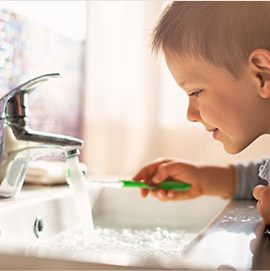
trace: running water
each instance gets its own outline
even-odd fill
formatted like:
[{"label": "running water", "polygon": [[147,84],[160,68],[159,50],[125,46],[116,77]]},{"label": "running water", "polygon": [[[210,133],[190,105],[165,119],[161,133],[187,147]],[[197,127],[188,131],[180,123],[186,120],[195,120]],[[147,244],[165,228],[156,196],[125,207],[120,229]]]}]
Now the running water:
[{"label": "running water", "polygon": [[94,227],[92,214],[92,210],[90,201],[87,190],[85,186],[85,178],[80,167],[80,165],[77,155],[66,159],[68,169],[67,170],[67,181],[70,186],[73,190],[75,203],[79,219],[80,225],[81,225],[85,242],[90,240],[91,238],[90,234]]},{"label": "running water", "polygon": [[157,264],[163,259],[165,264],[178,262],[184,249],[199,233],[189,231],[175,227],[148,227],[144,228],[136,224],[131,227],[120,226],[116,227],[110,225],[110,218],[106,223],[106,218],[101,224],[106,226],[100,226],[98,220],[94,229],[90,200],[85,185],[85,178],[80,168],[78,157],[72,157],[67,159],[67,180],[74,193],[74,197],[80,223],[57,234],[47,238],[41,238],[30,244],[27,248],[28,255],[55,257],[71,260],[106,263],[120,265],[132,265],[133,263],[148,264]]}]

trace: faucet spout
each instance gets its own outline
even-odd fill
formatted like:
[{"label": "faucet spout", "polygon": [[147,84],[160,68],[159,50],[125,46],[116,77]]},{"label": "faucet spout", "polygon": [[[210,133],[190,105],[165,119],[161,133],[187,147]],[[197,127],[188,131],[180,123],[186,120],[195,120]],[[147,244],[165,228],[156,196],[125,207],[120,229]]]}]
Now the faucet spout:
[{"label": "faucet spout", "polygon": [[[2,108],[3,112],[2,111],[0,122],[2,129],[0,129],[1,148],[0,149],[0,197],[14,197],[21,191],[27,171],[29,162],[44,157],[53,156],[62,157],[66,159],[75,155],[79,155],[80,149],[83,145],[83,141],[74,137],[58,134],[35,131],[30,128],[28,124],[28,114],[27,93],[30,93],[33,89],[33,85],[46,80],[51,76],[47,74],[31,80],[11,91],[14,95],[9,94],[5,95],[0,101],[0,105],[3,104],[3,99],[9,99],[5,101],[6,107]],[[57,74],[51,74],[54,78]]]},{"label": "faucet spout", "polygon": [[46,145],[53,146],[57,146],[57,148],[62,148],[63,150],[76,149],[81,148],[83,144],[83,141],[77,138],[69,136],[51,133],[42,132],[38,131],[35,131],[26,126],[22,126],[17,125],[13,126],[10,126],[13,134],[16,139],[23,142],[27,142],[27,146],[48,146]]}]

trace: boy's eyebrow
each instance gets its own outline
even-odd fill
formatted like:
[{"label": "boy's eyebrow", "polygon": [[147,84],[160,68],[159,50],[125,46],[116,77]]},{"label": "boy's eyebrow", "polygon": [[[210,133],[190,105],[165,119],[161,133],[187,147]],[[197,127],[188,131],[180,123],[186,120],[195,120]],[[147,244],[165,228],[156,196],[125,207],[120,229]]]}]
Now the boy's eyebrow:
[{"label": "boy's eyebrow", "polygon": [[[195,89],[197,87],[192,87],[192,82],[191,84],[191,85],[190,85],[184,81],[177,81],[177,83],[181,88],[191,90],[191,89]],[[197,83],[198,82],[194,83],[194,84],[199,85],[200,83],[199,82]]]},{"label": "boy's eyebrow", "polygon": [[184,87],[185,86],[185,82],[183,81],[177,81],[177,84]]},{"label": "boy's eyebrow", "polygon": [[185,88],[186,84],[186,82],[184,81],[177,81],[177,83],[180,87]]},{"label": "boy's eyebrow", "polygon": [[186,89],[193,89],[188,87],[188,83],[187,83],[184,81],[178,81],[177,83],[181,88]]}]

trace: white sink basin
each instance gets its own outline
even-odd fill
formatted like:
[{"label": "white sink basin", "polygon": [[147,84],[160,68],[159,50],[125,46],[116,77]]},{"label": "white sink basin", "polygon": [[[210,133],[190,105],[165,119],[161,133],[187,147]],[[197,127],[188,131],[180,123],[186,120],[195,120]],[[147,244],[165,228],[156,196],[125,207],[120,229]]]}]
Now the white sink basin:
[{"label": "white sink basin", "polygon": [[[92,205],[94,223],[96,228],[91,235],[93,239],[87,243],[83,243],[82,235],[78,226],[78,218],[71,189],[64,187],[47,188],[22,191],[17,200],[0,200],[0,267],[12,268],[18,265],[23,266],[17,261],[26,262],[35,261],[34,269],[53,267],[69,269],[67,267],[78,268],[113,269],[119,267],[126,268],[178,268],[183,267],[183,260],[181,254],[185,248],[194,238],[198,236],[226,205],[227,201],[212,197],[202,197],[196,200],[171,202],[161,202],[151,197],[142,200],[137,189],[115,189],[111,188],[101,189],[88,184],[89,193]],[[4,254],[9,261],[3,265]]]}]

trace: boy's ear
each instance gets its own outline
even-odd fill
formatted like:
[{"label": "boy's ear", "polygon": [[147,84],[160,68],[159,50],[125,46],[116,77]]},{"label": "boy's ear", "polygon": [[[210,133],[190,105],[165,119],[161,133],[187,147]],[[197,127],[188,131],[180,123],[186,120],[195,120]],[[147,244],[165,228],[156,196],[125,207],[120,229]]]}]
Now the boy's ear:
[{"label": "boy's ear", "polygon": [[256,49],[250,54],[249,61],[249,66],[250,70],[254,76],[255,79],[258,85],[258,89],[259,95],[263,98],[270,98],[270,51],[266,49]]}]

